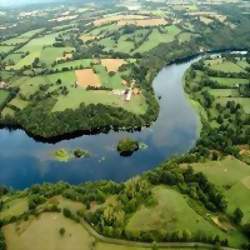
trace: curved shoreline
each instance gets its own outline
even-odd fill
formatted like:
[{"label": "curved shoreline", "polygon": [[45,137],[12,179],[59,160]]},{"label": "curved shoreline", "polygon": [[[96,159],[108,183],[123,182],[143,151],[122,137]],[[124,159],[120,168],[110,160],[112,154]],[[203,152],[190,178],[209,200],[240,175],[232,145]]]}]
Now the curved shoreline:
[{"label": "curved shoreline", "polygon": [[[112,125],[98,128],[94,128],[89,130],[76,130],[76,131],[53,136],[46,137],[39,135],[37,135],[24,128],[22,125],[16,124],[4,124],[4,122],[0,122],[0,129],[7,129],[11,131],[20,129],[24,131],[27,135],[35,140],[35,141],[44,143],[55,144],[63,140],[68,140],[76,138],[85,135],[90,135],[107,134],[111,131],[116,132],[136,132],[140,131],[144,128],[151,127],[155,120],[150,123],[151,124],[146,124],[142,127],[128,128],[124,127],[118,128],[114,128]],[[199,57],[207,55],[216,53],[231,52],[243,52],[247,49],[227,48],[223,49],[214,49],[207,51],[195,53],[191,52],[190,56],[186,56],[181,58],[177,58],[169,62],[165,66],[163,65],[162,69],[166,66],[170,66],[174,64],[179,64],[184,63]],[[154,89],[154,96],[159,106],[159,102]],[[156,119],[158,118],[159,114],[158,112]],[[152,88],[154,83],[151,83]],[[185,88],[184,91],[185,93]]]}]

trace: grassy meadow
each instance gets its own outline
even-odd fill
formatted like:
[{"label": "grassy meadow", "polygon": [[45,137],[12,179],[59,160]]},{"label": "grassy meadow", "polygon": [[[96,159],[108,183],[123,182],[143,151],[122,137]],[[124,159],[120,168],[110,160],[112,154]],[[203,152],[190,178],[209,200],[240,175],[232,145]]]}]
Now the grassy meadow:
[{"label": "grassy meadow", "polygon": [[232,157],[228,157],[223,160],[219,161],[209,161],[204,163],[192,164],[195,171],[201,171],[207,176],[210,181],[220,187],[224,192],[228,201],[228,213],[232,214],[234,210],[238,207],[240,207],[244,213],[243,222],[244,224],[250,220],[250,209],[248,201],[248,198],[250,194],[250,166],[243,162],[239,160]]},{"label": "grassy meadow", "polygon": [[0,90],[0,108],[2,104],[3,105],[5,103],[9,96],[9,92],[4,90]]},{"label": "grassy meadow", "polygon": [[[36,245],[36,250],[53,249],[68,250],[68,249],[81,250],[91,250],[92,239],[88,233],[81,224],[78,224],[71,220],[66,218],[62,214],[54,213],[44,213],[38,217],[30,218],[28,222],[24,222],[11,224],[4,227],[3,231],[6,238],[6,242],[8,246],[8,250],[33,250]],[[64,235],[62,236],[59,231],[62,228],[66,229]]]},{"label": "grassy meadow", "polygon": [[222,238],[228,237],[230,244],[236,246],[245,240],[237,231],[237,230],[233,228],[226,233],[214,224],[210,219],[210,215],[206,214],[202,216],[193,209],[192,206],[187,198],[176,191],[163,186],[158,186],[153,189],[153,194],[157,201],[157,205],[149,208],[143,206],[138,210],[135,213],[129,220],[126,230],[135,233],[141,231],[145,231],[156,230],[158,231],[165,230],[168,232],[174,232],[180,230],[187,230],[194,234],[198,232],[202,229],[207,235],[211,235],[218,234]]}]

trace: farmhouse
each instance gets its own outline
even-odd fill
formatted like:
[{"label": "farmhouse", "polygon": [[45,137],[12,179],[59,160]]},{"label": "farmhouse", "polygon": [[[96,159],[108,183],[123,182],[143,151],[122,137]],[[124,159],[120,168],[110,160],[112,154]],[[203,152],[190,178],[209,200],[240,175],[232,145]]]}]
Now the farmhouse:
[{"label": "farmhouse", "polygon": [[131,100],[132,94],[132,89],[127,89],[125,92],[125,101],[129,102]]}]

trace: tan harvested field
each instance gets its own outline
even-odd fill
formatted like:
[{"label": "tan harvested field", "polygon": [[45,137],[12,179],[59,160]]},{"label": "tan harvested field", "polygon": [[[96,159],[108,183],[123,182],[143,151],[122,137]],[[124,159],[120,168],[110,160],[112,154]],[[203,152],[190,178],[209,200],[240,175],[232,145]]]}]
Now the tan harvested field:
[{"label": "tan harvested field", "polygon": [[98,19],[94,21],[94,25],[98,26],[106,24],[113,22],[116,22],[124,20],[146,19],[147,17],[148,16],[140,15],[114,15],[116,16],[103,17],[105,18]]},{"label": "tan harvested field", "polygon": [[[7,245],[9,250],[70,250],[68,249],[77,250],[91,250],[91,245],[92,239],[91,237],[81,224],[77,224],[77,223],[69,219],[65,218],[62,214],[56,213],[45,213],[36,218],[34,217],[29,219],[28,221],[24,221],[17,223],[9,224],[3,228],[3,232],[5,236]],[[62,237],[59,232],[61,228],[65,228],[65,233]]]},{"label": "tan harvested field", "polygon": [[126,61],[123,59],[102,59],[101,62],[102,65],[107,68],[108,73],[109,72],[114,71],[112,72],[117,72],[120,67],[125,64],[126,64]]},{"label": "tan harvested field", "polygon": [[100,79],[99,78],[96,74],[92,69],[85,69],[81,70],[76,70],[75,72],[78,86],[87,88],[87,86],[100,87],[101,85]]},{"label": "tan harvested field", "polygon": [[200,21],[206,24],[209,24],[213,22],[214,20],[210,18],[202,16],[198,17],[200,18]]},{"label": "tan harvested field", "polygon": [[54,21],[61,22],[69,20],[71,20],[75,19],[79,16],[77,15],[73,15],[69,16],[63,16],[53,19],[49,20],[50,22]]},{"label": "tan harvested field", "polygon": [[220,21],[221,22],[225,22],[227,18],[226,16],[218,14],[215,12],[206,12],[200,11],[202,12],[195,12],[189,13],[189,15],[196,16],[198,16],[203,17],[216,19]]},{"label": "tan harvested field", "polygon": [[131,25],[131,24],[142,27],[153,26],[165,25],[169,23],[164,19],[162,18],[152,18],[150,19],[134,20],[122,20],[118,21],[118,25],[120,26]]},{"label": "tan harvested field", "polygon": [[83,42],[84,40],[84,42],[93,40],[97,38],[96,36],[88,35],[84,34],[86,35],[82,35],[80,38]]}]

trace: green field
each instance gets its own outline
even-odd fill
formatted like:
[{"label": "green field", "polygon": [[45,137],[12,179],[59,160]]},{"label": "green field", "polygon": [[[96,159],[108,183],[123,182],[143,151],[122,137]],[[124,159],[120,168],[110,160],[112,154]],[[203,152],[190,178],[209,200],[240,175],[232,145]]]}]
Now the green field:
[{"label": "green field", "polygon": [[215,97],[234,97],[234,96],[238,97],[239,95],[239,91],[236,89],[209,89],[209,93],[213,95]]},{"label": "green field", "polygon": [[192,164],[193,168],[197,171],[201,171],[207,176],[210,181],[220,187],[224,192],[228,201],[228,213],[231,215],[235,208],[240,207],[244,213],[243,223],[249,222],[250,218],[249,196],[250,194],[250,166],[232,157],[228,157],[221,161],[215,161],[211,162],[209,161],[204,163]]},{"label": "green field", "polygon": [[[59,33],[55,33],[53,34],[45,35],[45,36],[38,38],[33,39],[20,49],[16,52],[24,53],[29,52],[29,55],[19,61],[15,66],[11,67],[13,69],[17,70],[23,67],[24,66],[31,65],[33,62],[35,58],[41,58],[43,50],[46,48],[44,47],[48,47],[52,46],[55,40],[55,38],[58,34]],[[54,55],[54,53],[51,54]]]},{"label": "green field", "polygon": [[2,110],[1,115],[2,117],[11,116],[9,117],[14,117],[15,113],[16,112],[12,109],[8,107],[6,107]]},{"label": "green field", "polygon": [[244,111],[248,114],[250,114],[250,98],[240,97],[232,97],[234,98],[226,97],[221,97],[215,102],[218,102],[224,105],[229,101],[235,101],[237,103],[241,104],[241,107],[242,105]]},{"label": "green field", "polygon": [[8,45],[16,45],[21,44],[26,42],[31,38],[37,34],[41,33],[44,29],[38,29],[30,31],[29,31],[21,35],[16,37],[2,42],[1,44]]},{"label": "green field", "polygon": [[[13,80],[12,85],[20,88],[20,94],[28,97],[35,93],[39,88],[40,85],[50,84],[49,91],[52,91],[58,88],[56,81],[61,78],[62,84],[59,86],[66,86],[70,93],[66,96],[58,96],[57,101],[52,111],[63,111],[68,108],[73,110],[78,108],[82,102],[87,105],[92,104],[96,104],[101,103],[105,105],[110,105],[114,107],[121,107],[131,112],[138,114],[145,114],[147,107],[145,99],[143,95],[133,96],[130,102],[126,102],[122,96],[114,95],[111,91],[99,90],[95,91],[95,90],[88,91],[84,89],[75,88],[75,84],[76,78],[74,71],[67,71],[43,76],[29,77],[25,77],[17,78]],[[102,65],[97,65],[93,67],[95,67],[102,82],[104,86],[114,88],[123,89],[124,87],[121,82],[122,80],[119,73],[111,77]],[[19,95],[12,100],[12,102],[15,106],[21,109],[27,105],[27,102],[20,100]]]},{"label": "green field", "polygon": [[[154,196],[157,200],[157,207],[148,207],[142,206],[130,219],[126,229],[131,232],[136,231],[142,231],[159,230],[163,228],[169,232],[173,232],[179,229],[183,230],[188,228],[193,230],[194,233],[198,228],[206,227],[211,232],[213,228],[188,205],[187,200],[181,195],[176,191],[163,186],[159,186],[153,189]],[[183,218],[179,221],[178,218]]]},{"label": "green field", "polygon": [[191,40],[192,36],[192,34],[187,32],[183,32],[182,34],[181,32],[178,36],[178,39],[179,43],[189,42]]},{"label": "green field", "polygon": [[215,77],[211,77],[211,80],[213,80],[217,82],[223,87],[223,86],[235,88],[236,85],[241,84],[248,84],[248,80],[247,79],[231,78]]},{"label": "green field", "polygon": [[181,30],[176,26],[174,25],[170,25],[172,26],[167,26],[163,28],[162,32],[159,31],[158,28],[154,28],[153,30],[146,41],[137,49],[134,52],[144,53],[156,47],[161,43],[169,43],[175,40],[176,37]]},{"label": "green field", "polygon": [[1,105],[5,103],[9,96],[9,92],[4,90],[0,90],[0,108],[1,106]]},{"label": "green field", "polygon": [[78,108],[81,103],[85,103],[86,105],[91,104],[96,104],[100,103],[106,105],[110,105],[114,107],[119,107],[123,108],[128,111],[138,114],[144,114],[147,108],[146,102],[144,97],[140,95],[141,96],[134,96],[130,102],[125,102],[123,98],[119,96],[114,95],[109,91],[104,91],[100,90],[96,91],[88,91],[74,88],[72,88],[67,96],[60,96],[54,107],[51,111],[62,111],[68,108],[73,109]]},{"label": "green field", "polygon": [[[22,55],[24,54],[20,53],[13,53],[9,55],[4,59],[4,62],[8,63],[10,62],[14,64],[14,65],[18,63],[22,58]],[[8,70],[8,67],[7,68]]]},{"label": "green field", "polygon": [[93,62],[93,60],[91,59],[83,59],[79,60],[76,60],[68,62],[58,64],[52,68],[55,69],[62,70],[64,68],[69,68],[70,70],[71,66],[73,68],[78,67],[80,68],[81,66],[85,67],[89,67],[91,66],[91,62]]},{"label": "green field", "polygon": [[27,198],[16,198],[12,199],[8,200],[10,201],[5,202],[4,206],[0,213],[0,219],[9,219],[14,216],[18,216],[22,214],[28,210],[28,205]]},{"label": "green field", "polygon": [[237,64],[230,61],[218,59],[215,59],[211,60],[213,61],[209,60],[206,62],[209,67],[210,68],[217,71],[228,72],[233,72],[237,73],[241,72],[245,72],[245,70]]},{"label": "green field", "polygon": [[[78,224],[70,219],[65,218],[62,214],[54,213],[45,213],[36,218],[30,218],[28,222],[24,222],[11,224],[4,227],[3,230],[8,248],[8,250],[34,250],[34,245],[36,250],[45,250],[43,249],[51,250],[55,249],[66,250],[70,249],[79,250],[91,250],[91,241],[92,239],[82,225]],[[61,228],[65,228],[65,233],[62,237],[59,232]]]},{"label": "green field", "polygon": [[15,48],[15,46],[1,46],[0,44],[0,54],[3,53],[4,54],[9,52]]},{"label": "green field", "polygon": [[54,48],[56,47],[48,47],[44,49],[43,49],[40,56],[40,61],[49,65],[56,61],[58,59],[62,57],[64,52],[71,52],[75,50],[74,48],[70,47]]},{"label": "green field", "polygon": [[101,65],[95,65],[94,68],[101,81],[102,85],[108,88],[117,89],[124,89],[125,87],[122,83],[122,79],[120,74],[118,71],[114,76],[110,76],[109,74],[103,65],[99,64]]},{"label": "green field", "polygon": [[28,101],[23,100],[19,97],[21,96],[17,96],[8,103],[10,105],[12,105],[19,109],[23,109],[24,108],[28,105]]},{"label": "green field", "polygon": [[158,186],[153,189],[153,193],[156,198],[158,203],[156,207],[152,207],[148,208],[143,205],[129,220],[129,222],[126,228],[127,231],[135,233],[139,231],[143,231],[158,230],[156,231],[165,230],[168,232],[174,232],[180,230],[188,230],[193,234],[197,233],[201,229],[208,235],[213,235],[217,234],[221,236],[221,238],[229,238],[230,243],[235,246],[240,245],[244,241],[241,235],[237,231],[233,229],[225,233],[209,220],[209,216],[205,214],[205,218],[199,215],[196,211],[191,208],[187,199],[182,195],[176,191],[162,186]]},{"label": "green field", "polygon": [[116,31],[118,27],[117,26],[116,24],[107,24],[109,25],[105,25],[98,27],[97,27],[91,30],[90,32],[86,33],[85,34],[93,36],[99,36],[107,34],[108,32],[112,32]]}]

